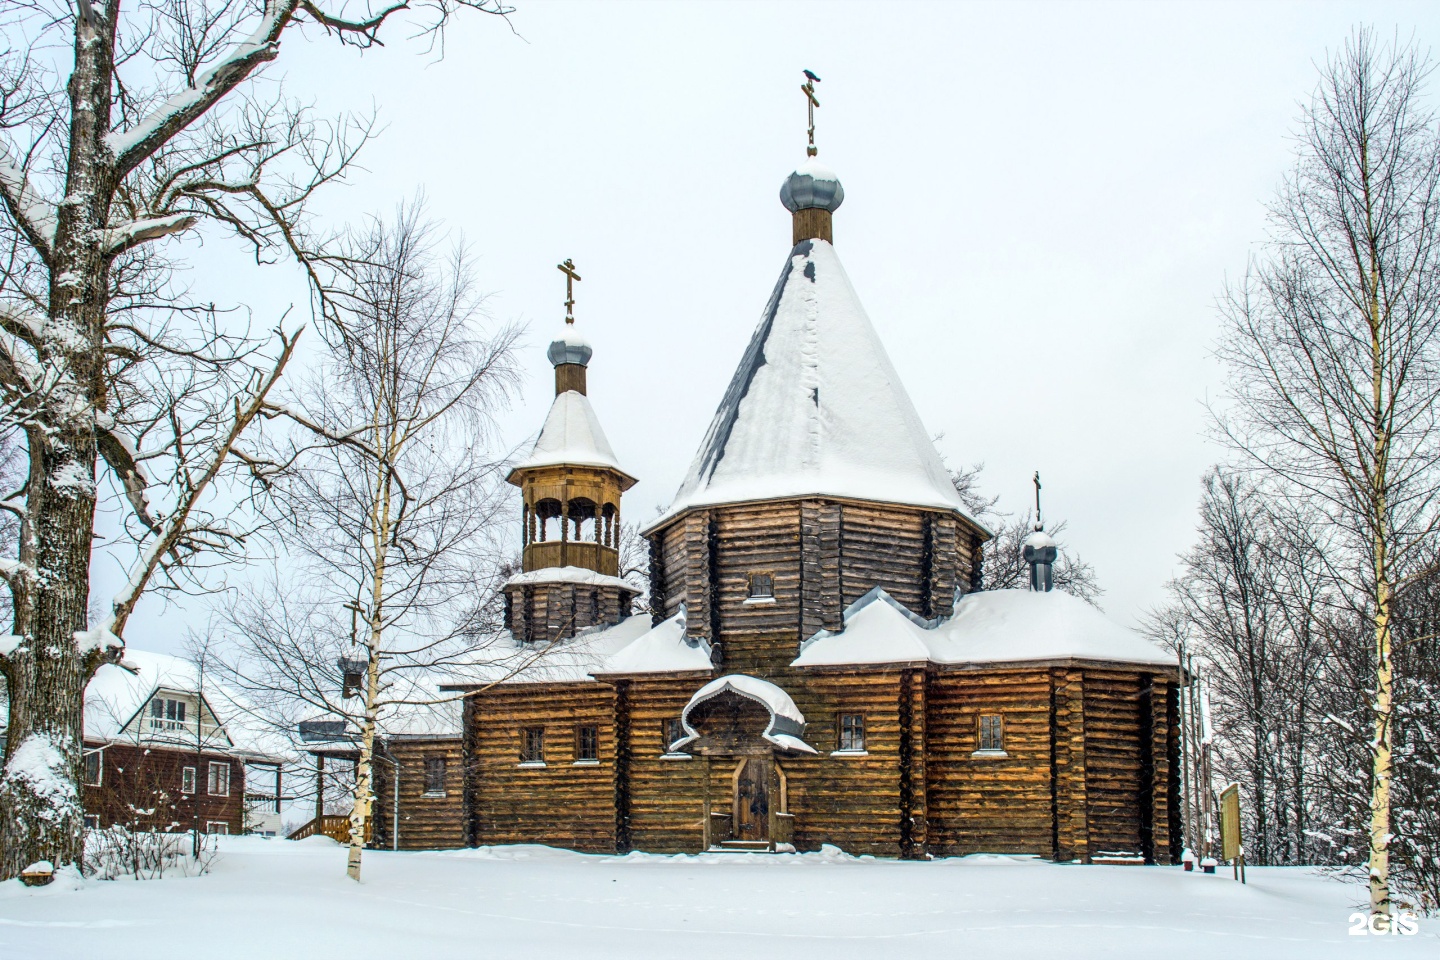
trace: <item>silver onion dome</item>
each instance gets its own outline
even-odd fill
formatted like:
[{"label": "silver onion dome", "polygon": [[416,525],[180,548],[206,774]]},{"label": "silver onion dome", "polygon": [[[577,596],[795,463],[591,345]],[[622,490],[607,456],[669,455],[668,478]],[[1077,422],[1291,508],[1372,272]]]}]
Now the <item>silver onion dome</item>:
[{"label": "silver onion dome", "polygon": [[587,365],[594,352],[588,342],[575,331],[573,327],[567,326],[560,336],[550,343],[546,355],[553,365],[572,364]]},{"label": "silver onion dome", "polygon": [[805,209],[822,209],[833,213],[843,202],[844,190],[836,174],[813,158],[809,158],[787,177],[780,190],[781,203],[792,213]]}]

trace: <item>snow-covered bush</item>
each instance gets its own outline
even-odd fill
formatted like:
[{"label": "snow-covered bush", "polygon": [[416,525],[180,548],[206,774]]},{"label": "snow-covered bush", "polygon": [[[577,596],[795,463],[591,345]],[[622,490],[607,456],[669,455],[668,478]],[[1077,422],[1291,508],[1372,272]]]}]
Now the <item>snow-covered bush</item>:
[{"label": "snow-covered bush", "polygon": [[159,879],[166,875],[195,876],[206,873],[218,853],[213,835],[184,832],[175,833],[135,830],[117,824],[106,828],[92,828],[86,831],[82,868],[84,874],[94,879],[112,880],[126,877],[138,880]]}]

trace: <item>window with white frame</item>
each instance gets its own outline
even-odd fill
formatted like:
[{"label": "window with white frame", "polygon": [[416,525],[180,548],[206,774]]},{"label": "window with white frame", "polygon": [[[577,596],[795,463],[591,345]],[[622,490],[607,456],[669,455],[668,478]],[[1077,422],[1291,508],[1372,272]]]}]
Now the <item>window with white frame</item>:
[{"label": "window with white frame", "polygon": [[207,821],[207,827],[206,832],[210,834],[221,835],[229,835],[229,823],[226,821]]},{"label": "window with white frame", "polygon": [[181,785],[181,792],[185,795],[193,795],[196,791],[196,767],[187,766],[182,768]]},{"label": "window with white frame", "polygon": [[148,724],[149,730],[178,730],[183,729],[186,719],[187,707],[186,701],[163,697],[156,697],[151,700],[150,705]]},{"label": "window with white frame", "polygon": [[92,814],[86,814],[84,817],[84,824],[87,829],[99,829],[99,819],[98,815]]},{"label": "window with white frame", "polygon": [[84,784],[91,786],[98,786],[102,784],[103,768],[103,754],[101,750],[92,750],[84,752]]},{"label": "window with white frame", "polygon": [[230,764],[226,762],[209,762],[208,767],[208,793],[213,796],[229,796],[230,786]]}]

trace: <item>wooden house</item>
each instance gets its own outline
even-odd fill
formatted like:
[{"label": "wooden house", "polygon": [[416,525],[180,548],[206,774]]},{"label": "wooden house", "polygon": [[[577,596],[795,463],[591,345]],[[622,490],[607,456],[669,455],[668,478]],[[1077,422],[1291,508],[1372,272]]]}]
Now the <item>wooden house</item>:
[{"label": "wooden house", "polygon": [[278,833],[280,826],[282,748],[250,721],[248,712],[229,690],[202,674],[189,660],[127,646],[123,666],[103,664],[86,687],[84,703],[83,802],[87,827],[107,827],[118,824],[134,829],[176,833],[195,829],[208,833]]},{"label": "wooden house", "polygon": [[1176,668],[1170,656],[1072,596],[1048,590],[1055,545],[1039,530],[1028,544],[1035,590],[984,591],[980,557],[990,533],[966,511],[834,250],[832,216],[844,197],[838,178],[812,158],[787,178],[780,197],[793,216],[792,246],[767,306],[672,505],[643,530],[650,546],[648,612],[629,616],[635,588],[617,575],[620,498],[635,481],[622,470],[585,395],[591,349],[570,330],[550,346],[558,394],[533,454],[510,474],[524,502],[524,572],[506,587],[509,658],[492,678],[457,678],[448,688],[466,692],[462,738],[446,748],[445,815],[402,845],[544,843],[590,851],[813,850],[828,842],[853,853],[912,858],[991,851],[1087,861],[1109,857],[1168,863],[1178,857]]}]

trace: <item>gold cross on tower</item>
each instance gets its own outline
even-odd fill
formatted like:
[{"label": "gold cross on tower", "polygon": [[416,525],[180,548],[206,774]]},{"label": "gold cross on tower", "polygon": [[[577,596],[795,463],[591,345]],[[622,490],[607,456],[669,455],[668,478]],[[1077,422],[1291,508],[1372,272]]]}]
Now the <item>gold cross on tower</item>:
[{"label": "gold cross on tower", "polygon": [[565,323],[574,325],[573,307],[575,302],[573,294],[573,283],[582,279],[575,271],[575,266],[572,259],[567,258],[562,264],[556,265],[558,269],[567,276],[567,298],[565,302],[566,312]]},{"label": "gold cross on tower", "polygon": [[807,98],[808,130],[808,137],[807,156],[813,157],[817,155],[818,151],[815,145],[815,133],[814,110],[821,105],[815,95],[815,83],[820,82],[820,78],[806,68],[803,72],[808,81],[800,88]]}]

